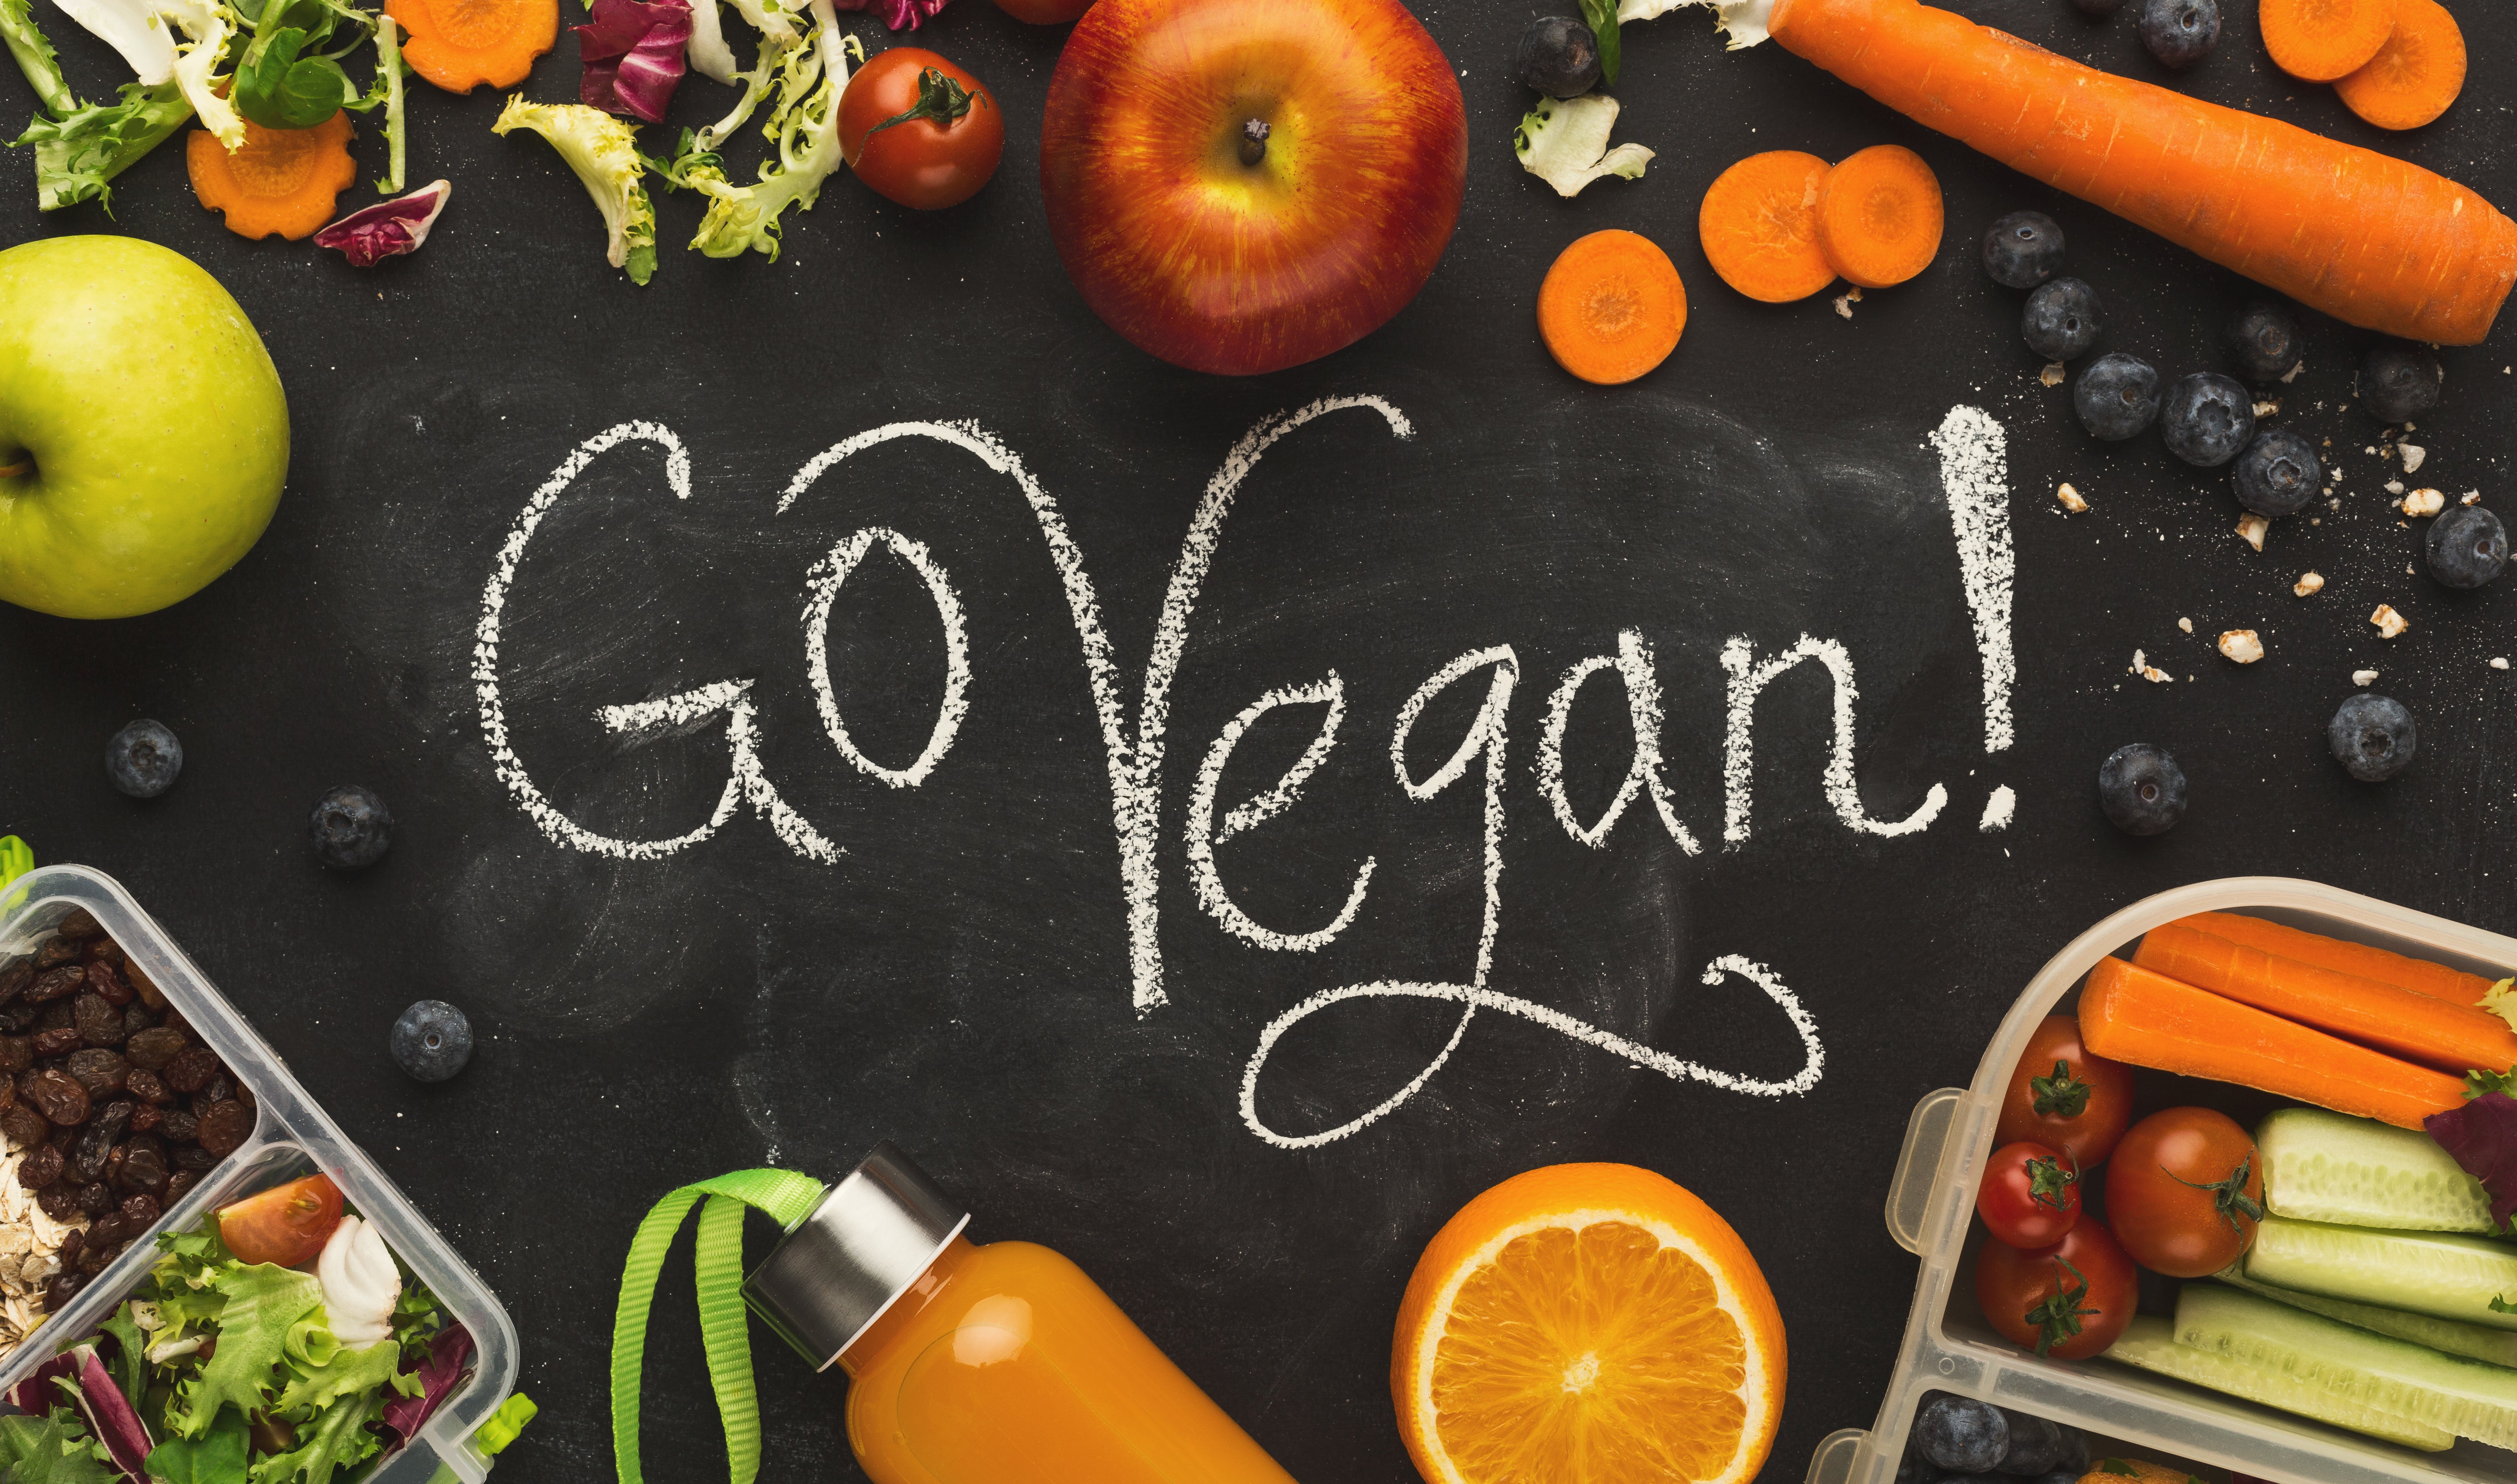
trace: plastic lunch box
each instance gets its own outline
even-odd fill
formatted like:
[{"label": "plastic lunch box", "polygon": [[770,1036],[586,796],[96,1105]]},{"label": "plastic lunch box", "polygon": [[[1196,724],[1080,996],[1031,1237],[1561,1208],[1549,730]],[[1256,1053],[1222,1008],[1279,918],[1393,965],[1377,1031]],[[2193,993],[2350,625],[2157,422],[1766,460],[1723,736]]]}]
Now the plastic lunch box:
[{"label": "plastic lunch box", "polygon": [[[161,929],[115,881],[88,868],[58,865],[21,876],[0,895],[0,964],[24,954],[74,909],[87,908],[259,1102],[258,1123],[250,1139],[212,1170],[153,1229],[191,1229],[205,1209],[319,1169],[338,1183],[350,1205],[379,1227],[388,1247],[437,1296],[443,1313],[467,1327],[476,1344],[473,1378],[424,1425],[419,1438],[371,1468],[363,1484],[422,1484],[445,1471],[467,1484],[481,1484],[491,1463],[469,1440],[511,1392],[519,1366],[515,1328],[498,1300],[365,1154],[311,1099],[275,1053]],[[154,1256],[153,1243],[137,1240],[73,1300],[0,1364],[0,1393],[5,1393],[68,1338],[87,1336],[140,1284]]]},{"label": "plastic lunch box", "polygon": [[1885,1208],[1890,1234],[1922,1259],[1916,1293],[1894,1373],[1872,1430],[1843,1429],[1820,1440],[1807,1474],[1808,1484],[1888,1484],[1896,1472],[1910,1423],[1926,1392],[1946,1391],[2039,1415],[2121,1443],[2295,1484],[2368,1484],[2447,1478],[2488,1484],[2517,1482],[2517,1454],[2463,1440],[2448,1453],[2420,1454],[2100,1358],[2074,1362],[2043,1359],[1999,1337],[1982,1318],[1972,1293],[1973,1200],[2011,1074],[2038,1021],[2073,1000],[2089,969],[2150,929],[2203,911],[2239,912],[2498,977],[2517,964],[2516,940],[2316,883],[2273,877],[2213,880],[2171,890],[2116,912],[2070,943],[2034,976],[2005,1017],[1968,1087],[1936,1089],[1915,1105]]}]

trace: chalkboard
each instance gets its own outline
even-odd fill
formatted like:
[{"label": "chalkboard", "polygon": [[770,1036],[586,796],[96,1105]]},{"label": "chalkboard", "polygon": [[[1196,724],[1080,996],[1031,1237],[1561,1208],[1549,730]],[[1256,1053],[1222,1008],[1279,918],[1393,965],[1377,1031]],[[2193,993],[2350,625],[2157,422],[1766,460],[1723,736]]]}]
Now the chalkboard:
[{"label": "chalkboard", "polygon": [[[662,199],[663,265],[643,290],[604,266],[596,214],[545,144],[488,133],[499,99],[417,93],[413,175],[458,188],[425,250],[367,273],[306,247],[236,240],[192,199],[173,146],[116,182],[115,210],[35,215],[21,158],[0,202],[7,237],[119,230],[180,248],[227,282],[264,332],[290,394],[296,450],[277,524],[234,572],[169,613],[105,624],[0,612],[0,827],[126,881],[491,1283],[516,1317],[541,1419],[499,1470],[516,1484],[607,1472],[606,1352],[619,1261],[638,1213],[675,1183],[761,1163],[834,1175],[888,1136],[974,1208],[974,1236],[1041,1240],[1075,1257],[1300,1479],[1408,1480],[1385,1380],[1395,1302],[1422,1244],[1481,1188],[1557,1160],[1629,1160],[1676,1177],[1735,1223],[1776,1289],[1795,1353],[1771,1480],[1796,1479],[1820,1435],[1870,1419],[1903,1324],[1913,1267],[1879,1219],[1904,1115],[1925,1089],[1959,1081],[2026,975],[2102,912],[2168,885],[2237,872],[2307,875],[2506,932],[2514,928],[2509,598],[2410,576],[2421,533],[2388,509],[2375,423],[2348,403],[2361,335],[2317,318],[2280,419],[2332,447],[2343,493],[2249,549],[2225,478],[2082,436],[1975,259],[1983,226],[2022,206],[2052,212],[2110,311],[2107,345],[2203,369],[2243,283],[1903,121],[1773,47],[1728,56],[1693,13],[1628,29],[1620,134],[1659,150],[1646,175],[1561,201],[1509,153],[1525,97],[1505,73],[1525,6],[1420,5],[1462,75],[1472,134],[1466,214],[1430,286],[1385,330],[1315,365],[1246,381],[1156,364],[1089,315],[1048,244],[1035,165],[1041,106],[1062,36],[960,0],[920,34],[996,88],[1009,120],[1006,168],[967,206],[921,217],[838,178],[771,264],[683,253],[698,207]],[[1695,247],[1695,206],[1714,173],[1759,148],[1841,155],[1885,141],[1920,149],[1946,187],[1951,231],[1934,270],[1900,289],[1769,308],[1724,289]],[[1614,226],[1651,235],[1681,266],[1693,313],[1676,357],[1623,390],[1573,384],[1538,346],[1531,308],[1544,267],[1576,234]],[[2503,77],[2517,19],[2464,5],[2473,82],[2439,126],[2384,139],[2262,58],[2247,0],[2233,0],[2221,52],[2176,85],[2410,157],[2517,204]],[[2501,343],[2452,352],[2419,483],[2500,499],[2517,389]],[[680,1262],[661,1291],[646,1398],[652,1477],[717,1478],[722,1461]],[[761,1338],[768,1478],[849,1477],[838,1386]],[[2382,788],[2352,784],[2324,752],[2323,724],[2365,667],[2419,717],[2419,762]],[[2110,829],[2092,792],[2099,759],[2141,739],[2172,747],[2193,781],[2190,817],[2148,842]],[[303,836],[317,795],[345,781],[375,787],[401,820],[390,858],[355,877],[320,870]],[[2159,78],[2124,19],[2091,25],[2059,0],[1972,0],[1968,14],[2104,67]],[[387,1060],[385,1028],[422,996],[466,1006],[485,1040],[458,1080],[419,1086]],[[107,786],[104,742],[144,714],[184,738],[181,784],[149,804]],[[101,91],[112,59],[47,10],[81,92]],[[1158,771],[1143,763],[1149,657],[1170,656]],[[574,96],[567,38],[525,91]],[[2210,644],[2254,627],[2270,656],[2241,670]],[[671,122],[700,122],[725,100],[695,78]],[[2382,601],[2412,622],[2390,644],[2366,619]],[[1657,690],[1657,767],[1634,759]]]}]

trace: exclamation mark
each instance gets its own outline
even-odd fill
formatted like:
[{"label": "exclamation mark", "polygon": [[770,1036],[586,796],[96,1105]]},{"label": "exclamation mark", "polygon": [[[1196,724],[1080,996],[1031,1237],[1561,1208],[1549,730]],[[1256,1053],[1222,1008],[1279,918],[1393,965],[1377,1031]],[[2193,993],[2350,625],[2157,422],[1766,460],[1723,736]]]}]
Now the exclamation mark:
[{"label": "exclamation mark", "polygon": [[[1982,408],[1962,404],[1952,408],[1931,440],[1939,453],[1965,593],[1982,666],[1984,746],[1988,755],[2008,750],[2015,739],[2011,696],[2016,677],[2012,616],[2016,558],[2010,523],[2005,432],[2000,424]],[[1979,826],[1984,832],[2001,830],[2012,822],[2017,799],[2006,784],[1991,790]]]}]

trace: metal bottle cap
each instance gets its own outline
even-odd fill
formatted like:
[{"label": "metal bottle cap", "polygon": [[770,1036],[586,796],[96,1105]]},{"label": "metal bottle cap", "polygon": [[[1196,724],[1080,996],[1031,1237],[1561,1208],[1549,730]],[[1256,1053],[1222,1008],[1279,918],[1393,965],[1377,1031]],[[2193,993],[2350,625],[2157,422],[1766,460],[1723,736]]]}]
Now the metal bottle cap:
[{"label": "metal bottle cap", "polygon": [[944,1194],[889,1141],[883,1141],[779,1243],[743,1285],[745,1302],[818,1369],[826,1369],[916,1281],[968,1222],[968,1211]]}]

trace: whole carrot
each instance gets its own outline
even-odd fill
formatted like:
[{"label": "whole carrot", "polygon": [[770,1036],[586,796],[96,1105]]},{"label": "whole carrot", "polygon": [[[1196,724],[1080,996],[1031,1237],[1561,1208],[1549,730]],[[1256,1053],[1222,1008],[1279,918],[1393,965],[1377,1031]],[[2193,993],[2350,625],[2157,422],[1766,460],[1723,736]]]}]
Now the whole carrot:
[{"label": "whole carrot", "polygon": [[2517,226],[2470,190],[2414,165],[2278,122],[2091,68],[1917,0],[1775,0],[1768,23],[1775,41],[1893,107],[2043,182],[2091,201],[2217,263],[2352,324],[2411,339],[2458,345],[2483,341],[2517,276]]}]

